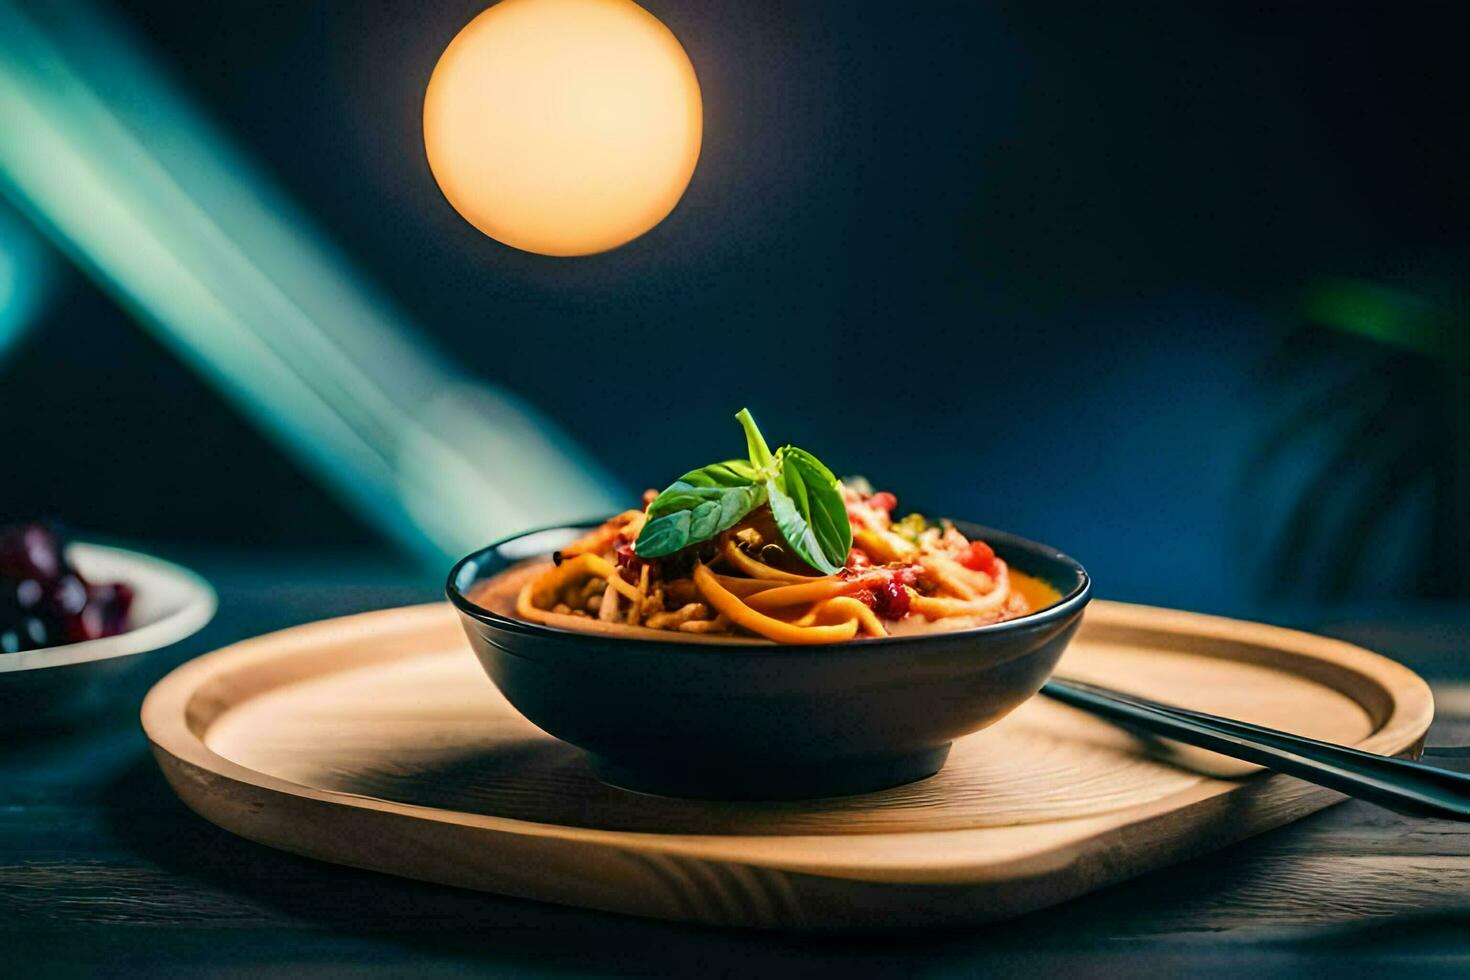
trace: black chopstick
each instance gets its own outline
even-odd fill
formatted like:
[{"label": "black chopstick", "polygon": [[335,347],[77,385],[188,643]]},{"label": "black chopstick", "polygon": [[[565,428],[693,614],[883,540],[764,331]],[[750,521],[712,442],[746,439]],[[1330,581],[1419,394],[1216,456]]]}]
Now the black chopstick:
[{"label": "black chopstick", "polygon": [[1073,680],[1054,679],[1043,687],[1043,693],[1059,701],[1123,725],[1270,768],[1398,812],[1423,817],[1470,821],[1470,776],[1409,760],[1382,756],[1257,725],[1161,703]]}]

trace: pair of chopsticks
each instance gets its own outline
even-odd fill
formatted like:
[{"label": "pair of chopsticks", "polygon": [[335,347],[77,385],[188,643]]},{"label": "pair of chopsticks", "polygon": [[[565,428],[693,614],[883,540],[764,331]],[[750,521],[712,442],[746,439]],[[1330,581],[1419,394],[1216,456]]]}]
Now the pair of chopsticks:
[{"label": "pair of chopsticks", "polygon": [[[1401,813],[1422,817],[1470,821],[1470,776],[1414,761],[1382,756],[1265,727],[1166,704],[1071,680],[1053,679],[1041,691],[1054,699],[1133,729],[1168,738],[1270,768]],[[1426,749],[1426,755],[1450,756],[1470,754],[1460,748]]]}]

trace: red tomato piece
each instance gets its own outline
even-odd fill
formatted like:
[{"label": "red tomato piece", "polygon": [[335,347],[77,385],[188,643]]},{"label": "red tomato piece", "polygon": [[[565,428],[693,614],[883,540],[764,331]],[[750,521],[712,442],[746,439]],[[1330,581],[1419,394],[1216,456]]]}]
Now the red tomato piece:
[{"label": "red tomato piece", "polygon": [[867,503],[872,507],[879,510],[890,513],[893,511],[897,504],[896,496],[888,492],[878,492],[869,497]]},{"label": "red tomato piece", "polygon": [[995,557],[993,549],[985,542],[977,540],[970,543],[969,550],[960,560],[961,564],[971,570],[983,572],[989,574],[993,572]]}]

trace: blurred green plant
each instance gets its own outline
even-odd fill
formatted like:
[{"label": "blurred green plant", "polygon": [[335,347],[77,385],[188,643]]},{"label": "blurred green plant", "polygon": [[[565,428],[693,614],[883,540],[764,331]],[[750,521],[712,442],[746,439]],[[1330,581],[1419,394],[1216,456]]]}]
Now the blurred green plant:
[{"label": "blurred green plant", "polygon": [[1299,321],[1285,333],[1267,368],[1272,380],[1286,389],[1295,403],[1270,430],[1246,470],[1243,493],[1267,503],[1276,499],[1261,489],[1304,459],[1282,513],[1259,516],[1276,530],[1268,534],[1263,585],[1269,595],[1338,598],[1366,592],[1382,594],[1380,559],[1391,554],[1411,570],[1407,578],[1396,576],[1394,593],[1421,596],[1470,596],[1470,334],[1470,305],[1460,299],[1352,279],[1326,279],[1311,286],[1304,296]]},{"label": "blurred green plant", "polygon": [[1308,290],[1304,306],[1308,323],[1356,335],[1395,349],[1417,354],[1463,368],[1470,367],[1470,308],[1432,300],[1413,292],[1376,283],[1351,279],[1328,279]]}]

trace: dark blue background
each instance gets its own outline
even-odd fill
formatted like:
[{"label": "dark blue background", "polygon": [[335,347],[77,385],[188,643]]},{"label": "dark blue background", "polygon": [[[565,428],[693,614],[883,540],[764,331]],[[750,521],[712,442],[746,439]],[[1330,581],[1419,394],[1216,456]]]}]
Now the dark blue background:
[{"label": "dark blue background", "polygon": [[[1258,603],[1261,548],[1316,451],[1309,441],[1270,487],[1245,481],[1248,459],[1311,377],[1294,381],[1265,371],[1302,285],[1323,274],[1389,277],[1455,262],[1467,245],[1464,31],[1452,6],[909,4],[648,0],[692,56],[705,96],[705,145],[690,190],[672,216],[641,239],[605,255],[564,261],[518,253],[483,237],[448,208],[427,172],[420,137],[420,97],[440,50],[483,3],[167,3],[126,0],[119,12],[198,100],[440,344],[478,374],[522,393],[595,448],[631,486],[661,485],[688,466],[741,447],[733,411],[748,404],[773,441],[792,441],[929,509],[971,518],[1056,543],[1090,566],[1103,595],[1233,611]],[[250,429],[81,276],[70,273],[38,329],[0,367],[9,454],[0,518],[44,513],[142,542],[388,549]],[[1411,556],[1390,527],[1378,576],[1391,590]]]}]

